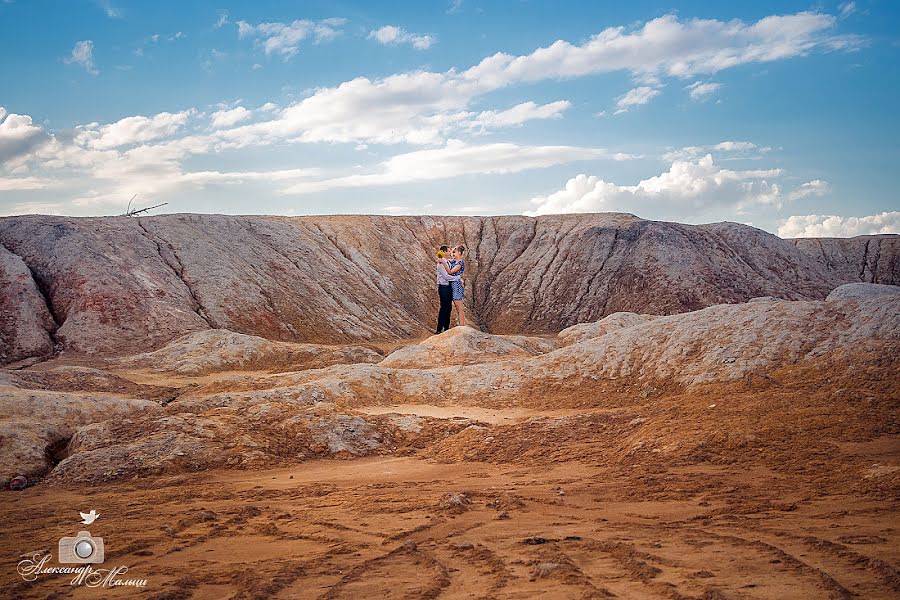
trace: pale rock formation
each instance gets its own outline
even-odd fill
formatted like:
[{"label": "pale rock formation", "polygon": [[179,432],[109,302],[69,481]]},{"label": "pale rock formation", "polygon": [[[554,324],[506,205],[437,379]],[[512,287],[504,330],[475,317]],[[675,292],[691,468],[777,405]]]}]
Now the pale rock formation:
[{"label": "pale rock formation", "polygon": [[283,463],[292,464],[313,458],[346,457],[393,453],[403,449],[419,448],[464,429],[469,422],[424,418],[413,428],[393,415],[362,416],[323,411],[294,402],[265,402],[249,407],[230,407],[213,410],[203,414],[177,413],[170,404],[162,414],[147,414],[136,418],[108,420],[82,427],[67,446],[67,457],[51,472],[50,481],[96,482],[127,477],[154,475],[219,468],[252,468]]},{"label": "pale rock formation", "polygon": [[[445,447],[459,448],[466,436],[486,440],[491,437],[484,424],[469,420],[390,414],[355,414],[357,406],[408,404],[475,406],[488,408],[576,406],[583,409],[606,406],[615,391],[619,398],[651,399],[636,390],[683,390],[706,384],[735,381],[750,376],[766,377],[782,367],[859,351],[890,357],[900,351],[900,296],[880,296],[867,299],[816,301],[759,300],[751,303],[719,305],[688,313],[641,320],[544,354],[524,357],[520,346],[508,346],[511,357],[497,361],[496,346],[505,339],[491,340],[486,362],[437,368],[391,367],[380,364],[341,364],[324,368],[263,376],[231,376],[191,389],[164,407],[147,413],[95,423],[78,431],[67,448],[68,457],[53,471],[52,479],[91,481],[136,475],[197,470],[225,466],[253,467],[334,455],[359,456],[441,446],[441,441],[458,434],[463,437]],[[595,417],[596,427],[636,427],[641,421],[627,412]],[[535,420],[532,434],[565,426],[566,419]],[[476,340],[475,332],[460,331],[456,336]],[[434,340],[424,342],[424,356],[433,351]],[[591,422],[575,419],[573,426],[592,428]],[[42,452],[47,440],[39,439],[34,446]]]},{"label": "pale rock formation", "polygon": [[493,335],[478,331],[469,326],[453,328],[439,335],[435,335],[417,344],[410,345],[392,352],[379,364],[383,367],[396,368],[416,368],[425,369],[453,365],[464,365],[529,357],[545,353],[553,349],[555,345],[551,339],[538,337],[503,335]]},{"label": "pale rock formation", "polygon": [[862,300],[886,296],[900,296],[900,286],[868,283],[852,283],[840,286],[834,290],[827,296],[826,300],[848,300],[857,299]]},{"label": "pale rock formation", "polygon": [[118,367],[171,373],[187,376],[195,376],[224,371],[290,371],[319,368],[341,363],[373,363],[382,360],[383,356],[373,349],[361,346],[305,344],[272,341],[256,336],[241,334],[222,329],[210,329],[186,335],[157,350],[128,357],[114,362]]},{"label": "pale rock formation", "polygon": [[66,355],[115,357],[153,350],[191,332],[218,328],[283,342],[332,344],[413,339],[433,332],[437,311],[433,250],[442,243],[463,243],[469,248],[465,278],[467,315],[478,329],[497,334],[548,334],[618,312],[667,315],[766,295],[790,300],[821,299],[841,283],[868,281],[891,284],[900,282],[896,242],[889,236],[867,241],[827,242],[814,252],[801,240],[788,241],[751,227],[730,223],[695,225],[648,221],[626,214],[606,213],[528,217],[229,216],[180,214],[155,217],[73,218],[35,215],[0,218],[1,264],[0,305],[15,309],[16,315],[0,324],[4,362],[46,355],[54,340]]},{"label": "pale rock formation", "polygon": [[583,323],[571,326],[560,332],[557,337],[559,346],[566,346],[589,339],[599,337],[611,332],[641,324],[656,318],[656,315],[643,315],[626,312],[618,312],[591,323]]},{"label": "pale rock formation", "polygon": [[68,441],[80,427],[99,421],[158,410],[159,404],[153,401],[126,398],[110,394],[61,392],[26,390],[0,384],[0,467],[0,484],[4,485],[17,474],[23,474],[31,481],[45,474],[65,454]]},{"label": "pale rock formation", "polygon": [[858,236],[851,238],[796,238],[790,240],[798,249],[821,262],[828,270],[837,274],[841,280],[846,282],[857,281],[861,282],[900,285],[900,235],[892,234]]},{"label": "pale rock formation", "polygon": [[49,355],[53,350],[52,334],[56,329],[56,325],[44,299],[27,266],[21,258],[10,252],[0,243],[0,364],[10,363],[28,357]]}]

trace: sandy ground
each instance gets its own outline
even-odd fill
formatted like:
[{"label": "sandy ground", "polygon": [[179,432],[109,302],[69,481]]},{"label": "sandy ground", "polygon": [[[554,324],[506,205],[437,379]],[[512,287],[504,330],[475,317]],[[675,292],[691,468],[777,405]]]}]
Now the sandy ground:
[{"label": "sandy ground", "polygon": [[[145,598],[523,598],[898,598],[900,579],[894,566],[900,557],[896,503],[843,496],[819,496],[800,478],[787,478],[763,468],[682,467],[651,475],[675,484],[675,500],[620,501],[621,491],[647,474],[629,475],[577,462],[535,469],[479,463],[444,464],[407,457],[383,457],[352,460],[324,460],[272,471],[223,471],[109,485],[94,490],[39,486],[6,498],[0,509],[6,543],[2,588],[16,598],[140,597]],[[98,590],[68,585],[71,575],[47,574],[29,585],[12,568],[21,551],[55,548],[59,538],[80,531],[77,513],[91,508],[102,515],[87,529],[106,540],[106,567],[127,565],[129,577],[148,579],[147,588]],[[854,450],[874,456],[896,450],[896,441],[887,439]]]},{"label": "sandy ground", "polygon": [[[458,437],[394,455],[308,461],[254,470],[212,470],[110,482],[94,486],[44,482],[20,492],[0,493],[0,531],[3,535],[0,598],[281,599],[308,598],[602,598],[737,599],[900,598],[900,523],[896,482],[900,468],[898,354],[877,352],[851,369],[838,369],[833,362],[786,367],[765,378],[697,388],[689,392],[600,396],[595,388],[529,395],[527,405],[511,407],[457,405],[395,404],[338,407],[364,415],[399,413],[443,418],[464,417],[484,423],[480,436]],[[147,579],[147,587],[99,589],[70,585],[71,574],[43,574],[29,583],[17,573],[17,563],[39,551],[56,556],[58,540],[86,529],[105,540],[106,568],[128,566],[119,579]],[[101,516],[91,526],[80,525],[78,513],[95,509]],[[629,445],[628,439],[652,440],[656,446]],[[147,376],[146,383],[164,385],[176,382]]]}]

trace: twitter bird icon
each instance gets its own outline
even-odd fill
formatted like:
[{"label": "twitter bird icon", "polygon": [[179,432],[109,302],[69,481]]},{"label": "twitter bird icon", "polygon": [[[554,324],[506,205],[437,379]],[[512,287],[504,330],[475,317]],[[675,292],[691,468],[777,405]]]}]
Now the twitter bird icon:
[{"label": "twitter bird icon", "polygon": [[97,511],[93,509],[88,513],[81,512],[79,513],[82,518],[82,523],[88,525],[92,524],[99,516],[99,513],[95,512]]}]

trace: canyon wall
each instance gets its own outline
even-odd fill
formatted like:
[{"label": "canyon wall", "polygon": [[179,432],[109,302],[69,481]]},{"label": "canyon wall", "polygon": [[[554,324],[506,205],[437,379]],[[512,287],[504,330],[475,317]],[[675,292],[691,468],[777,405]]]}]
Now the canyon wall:
[{"label": "canyon wall", "polygon": [[473,323],[491,333],[546,333],[622,311],[666,315],[763,296],[791,299],[822,299],[838,285],[850,282],[900,283],[900,236],[865,236],[849,239],[782,239],[752,227],[731,223],[691,225],[643,220],[628,214],[605,213],[535,217],[237,216],[182,214],[135,218],[116,217],[80,218],[35,215],[0,218],[0,364],[62,351],[74,355],[117,355],[151,351],[184,334],[209,329],[223,329],[288,342],[340,343],[407,339],[433,331],[437,308],[433,250],[442,243],[467,245],[466,308]]}]

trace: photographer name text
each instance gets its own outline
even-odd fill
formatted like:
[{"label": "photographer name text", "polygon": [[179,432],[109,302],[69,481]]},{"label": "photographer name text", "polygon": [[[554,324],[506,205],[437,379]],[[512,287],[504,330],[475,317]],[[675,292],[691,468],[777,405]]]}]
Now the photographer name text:
[{"label": "photographer name text", "polygon": [[51,559],[50,553],[42,555],[38,553],[30,558],[24,559],[18,563],[18,573],[27,581],[35,581],[40,575],[55,574],[74,574],[71,585],[83,585],[87,587],[117,587],[121,586],[140,587],[146,587],[149,582],[145,579],[128,579],[122,578],[128,571],[128,566],[119,566],[106,569],[96,569],[90,564],[75,566],[54,566],[48,565]]}]

